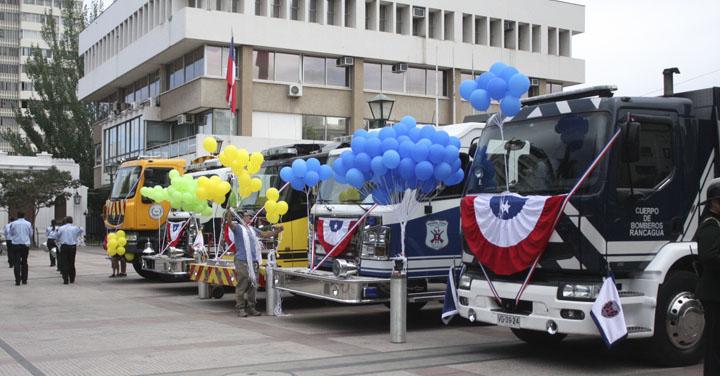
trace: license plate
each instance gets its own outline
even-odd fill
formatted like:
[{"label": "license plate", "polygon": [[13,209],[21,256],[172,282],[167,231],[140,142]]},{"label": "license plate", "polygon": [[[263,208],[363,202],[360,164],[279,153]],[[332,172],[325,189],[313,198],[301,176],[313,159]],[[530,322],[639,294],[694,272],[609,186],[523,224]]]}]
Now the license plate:
[{"label": "license plate", "polygon": [[520,328],[520,317],[516,316],[502,314],[498,314],[497,317],[497,325],[500,326],[514,328]]}]

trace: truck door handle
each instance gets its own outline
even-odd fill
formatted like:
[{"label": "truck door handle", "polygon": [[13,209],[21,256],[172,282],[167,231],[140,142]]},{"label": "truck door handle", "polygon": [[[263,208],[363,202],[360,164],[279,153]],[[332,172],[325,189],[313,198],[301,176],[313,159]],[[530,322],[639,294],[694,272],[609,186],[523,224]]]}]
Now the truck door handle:
[{"label": "truck door handle", "polygon": [[677,235],[682,233],[683,231],[683,221],[682,217],[674,217],[673,216],[671,225],[672,227],[672,231],[673,235]]}]

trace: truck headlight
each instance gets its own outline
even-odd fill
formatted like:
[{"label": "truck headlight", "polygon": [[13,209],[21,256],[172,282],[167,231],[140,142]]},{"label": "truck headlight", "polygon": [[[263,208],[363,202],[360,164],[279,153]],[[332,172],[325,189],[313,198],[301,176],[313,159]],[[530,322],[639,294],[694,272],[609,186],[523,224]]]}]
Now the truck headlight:
[{"label": "truck headlight", "polygon": [[358,269],[357,264],[351,261],[343,259],[335,259],[333,263],[333,273],[336,277],[344,279],[348,277],[349,275],[353,275],[357,273]]},{"label": "truck headlight", "polygon": [[137,233],[131,232],[126,232],[126,236],[125,236],[127,241],[137,241]]},{"label": "truck headlight", "polygon": [[559,287],[558,298],[568,300],[586,300],[591,301],[596,299],[600,290],[601,286],[600,284],[561,284]]},{"label": "truck headlight", "polygon": [[462,289],[469,290],[471,286],[472,280],[473,280],[472,275],[468,274],[462,274],[460,277],[458,285],[458,289]]},{"label": "truck headlight", "polygon": [[390,242],[391,229],[386,226],[367,226],[363,229],[361,249],[361,258],[376,258],[387,259],[388,255],[388,249]]}]

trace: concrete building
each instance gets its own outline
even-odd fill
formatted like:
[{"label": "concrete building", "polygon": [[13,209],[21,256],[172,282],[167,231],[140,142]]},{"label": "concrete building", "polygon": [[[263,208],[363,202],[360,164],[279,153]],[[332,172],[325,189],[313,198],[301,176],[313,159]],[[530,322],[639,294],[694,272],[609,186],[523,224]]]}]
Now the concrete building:
[{"label": "concrete building", "polygon": [[[58,25],[62,25],[60,0],[0,0],[0,130],[9,128],[17,132],[21,132],[14,115],[13,108],[27,108],[27,100],[35,95],[32,80],[26,75],[25,65],[26,61],[31,58],[32,48],[40,48],[44,57],[52,58],[52,53],[43,39],[41,33],[42,26],[45,20],[45,13],[50,12]],[[9,143],[0,138],[0,151],[12,152]],[[82,1],[75,1],[75,7],[82,7]]]},{"label": "concrete building", "polygon": [[[461,81],[488,69],[494,61],[504,61],[532,78],[531,96],[561,90],[565,86],[584,82],[584,60],[572,58],[572,36],[585,30],[584,6],[553,0],[434,1],[426,0],[127,0],[115,2],[80,34],[80,52],[85,60],[85,73],[79,84],[79,98],[102,103],[104,119],[95,124],[96,164],[95,187],[110,183],[103,164],[137,154],[191,157],[202,153],[202,140],[207,134],[253,137],[236,146],[258,151],[258,145],[279,144],[288,139],[328,140],[367,126],[373,118],[367,102],[380,92],[396,100],[390,122],[411,114],[421,123],[455,124],[474,111],[456,92]],[[237,113],[233,117],[225,98],[227,65],[231,35],[234,39],[237,70]]]},{"label": "concrete building", "polygon": [[[86,223],[88,188],[82,185],[76,189],[70,189],[66,191],[72,195],[66,200],[57,200],[54,206],[39,209],[35,222],[35,238],[39,245],[46,240],[45,232],[50,223],[51,219],[60,219],[66,216],[72,216],[76,226],[85,227]],[[46,170],[53,166],[62,171],[68,171],[73,179],[79,179],[80,171],[80,166],[71,159],[64,159],[52,158],[52,154],[42,153],[35,156],[10,156],[5,152],[0,151],[0,171],[7,172],[20,172],[30,170]],[[8,223],[9,213],[13,214],[19,209],[25,210],[26,217],[29,221],[32,215],[29,208],[14,208],[0,208],[0,230]]]}]

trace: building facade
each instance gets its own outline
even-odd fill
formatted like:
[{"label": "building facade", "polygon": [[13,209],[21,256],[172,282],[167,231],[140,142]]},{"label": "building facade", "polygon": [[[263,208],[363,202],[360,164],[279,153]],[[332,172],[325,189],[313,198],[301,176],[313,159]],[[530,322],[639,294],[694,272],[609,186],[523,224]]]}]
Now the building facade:
[{"label": "building facade", "polygon": [[[142,154],[170,157],[202,155],[200,133],[268,140],[331,140],[367,126],[373,118],[367,102],[380,92],[396,100],[390,119],[391,123],[411,114],[421,123],[455,124],[475,111],[456,93],[460,82],[488,69],[493,62],[504,61],[531,77],[530,96],[561,90],[565,86],[584,82],[584,61],[572,57],[572,35],[584,32],[584,6],[552,0],[436,1],[424,0],[122,0],[114,3],[80,34],[80,51],[85,61],[85,72],[79,84],[80,99],[101,103],[102,119],[94,127],[96,158],[95,187],[110,183],[103,164]],[[231,114],[226,99],[226,76],[231,36],[234,40],[237,94],[235,114]],[[252,151],[258,150],[254,142],[238,145]]]},{"label": "building facade", "polygon": [[[57,25],[62,26],[60,0],[0,0],[0,129],[11,129],[17,132],[21,131],[15,119],[13,108],[27,108],[27,100],[35,95],[32,80],[26,75],[25,64],[31,57],[33,48],[40,48],[43,56],[47,58],[52,58],[52,53],[47,44],[42,37],[41,31],[47,13],[55,19]],[[8,142],[0,138],[0,151],[13,152]],[[82,1],[75,1],[75,7],[82,8]]]}]

